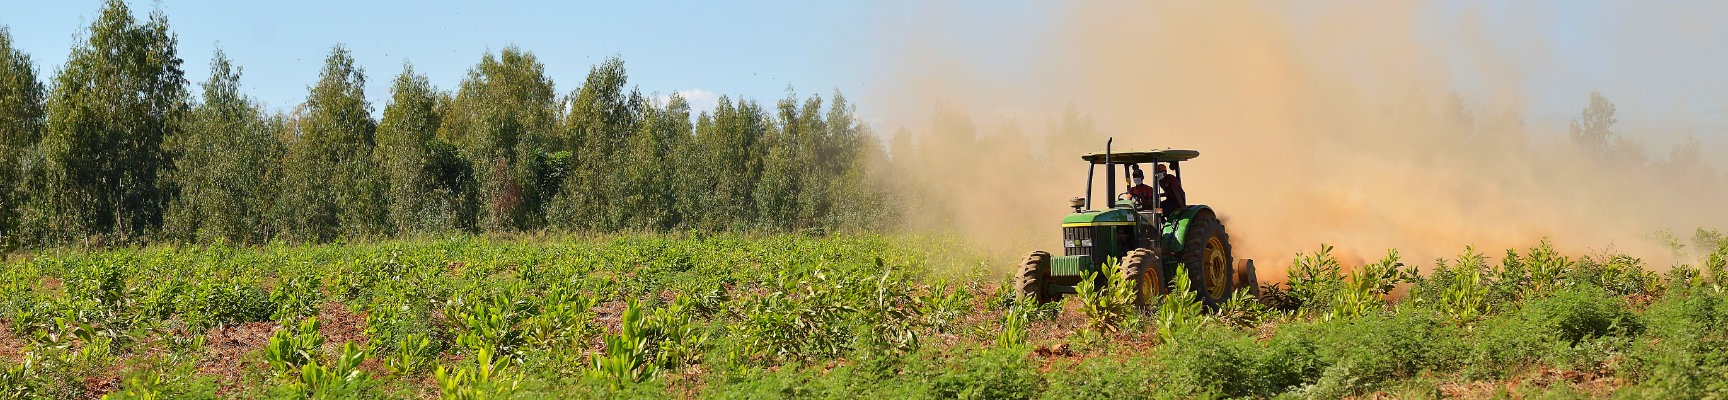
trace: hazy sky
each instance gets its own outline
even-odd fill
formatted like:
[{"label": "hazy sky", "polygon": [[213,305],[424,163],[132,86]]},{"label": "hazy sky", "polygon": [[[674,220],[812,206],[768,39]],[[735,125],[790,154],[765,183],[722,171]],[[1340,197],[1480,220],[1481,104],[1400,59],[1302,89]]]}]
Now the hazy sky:
[{"label": "hazy sky", "polygon": [[[624,57],[632,83],[647,93],[685,92],[702,109],[718,94],[742,95],[766,102],[782,98],[789,83],[802,93],[828,93],[837,88],[857,100],[868,117],[874,101],[893,101],[871,95],[871,85],[920,66],[902,53],[911,44],[931,44],[999,82],[1036,79],[1038,71],[1023,67],[1050,52],[1040,40],[1065,23],[1063,3],[1020,1],[958,2],[691,2],[335,1],[255,2],[168,0],[129,2],[140,17],[154,8],[165,12],[178,39],[190,82],[204,81],[210,56],[218,45],[243,69],[246,92],[274,109],[288,109],[301,101],[333,44],[347,44],[368,74],[368,95],[381,113],[390,81],[409,60],[438,87],[451,90],[483,53],[514,44],[537,54],[561,93],[576,88],[591,64],[612,54]],[[1713,155],[1728,157],[1728,15],[1722,2],[1621,3],[1576,1],[1533,1],[1510,5],[1497,2],[1445,2],[1432,5],[1415,21],[1448,59],[1455,87],[1468,101],[1492,97],[1490,86],[1513,70],[1531,129],[1558,129],[1582,107],[1590,90],[1599,90],[1620,105],[1622,129],[1693,133],[1705,141]],[[13,1],[0,5],[0,23],[9,26],[18,46],[30,54],[47,81],[101,5],[99,1]],[[1678,134],[1648,138],[1655,156]],[[1305,6],[1279,6],[1298,14]]]}]

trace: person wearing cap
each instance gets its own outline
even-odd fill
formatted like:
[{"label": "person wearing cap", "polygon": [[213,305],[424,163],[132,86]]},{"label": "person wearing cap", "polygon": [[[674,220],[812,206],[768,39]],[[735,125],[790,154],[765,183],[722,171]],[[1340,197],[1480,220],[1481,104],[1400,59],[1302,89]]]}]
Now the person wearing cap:
[{"label": "person wearing cap", "polygon": [[1163,195],[1163,199],[1157,204],[1166,212],[1173,212],[1186,207],[1185,195],[1179,178],[1173,174],[1167,173],[1166,165],[1161,163],[1155,165],[1155,181],[1159,186],[1160,191]]},{"label": "person wearing cap", "polygon": [[1150,186],[1144,183],[1144,175],[1141,169],[1136,164],[1132,169],[1131,173],[1132,183],[1128,190],[1128,192],[1134,199],[1137,206],[1142,209],[1150,208],[1153,205],[1155,193],[1154,189]]}]

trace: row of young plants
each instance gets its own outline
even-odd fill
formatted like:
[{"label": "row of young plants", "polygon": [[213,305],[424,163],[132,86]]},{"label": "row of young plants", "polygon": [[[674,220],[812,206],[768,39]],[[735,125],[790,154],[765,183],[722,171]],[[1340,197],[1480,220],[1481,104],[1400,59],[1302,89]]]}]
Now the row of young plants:
[{"label": "row of young plants", "polygon": [[[1376,264],[1345,267],[1326,248],[1297,257],[1285,284],[1265,286],[1258,301],[1243,290],[1218,309],[1207,309],[1182,287],[1147,309],[1133,309],[1127,285],[1084,286],[1063,302],[1044,304],[1015,297],[985,257],[961,243],[920,236],[707,236],[693,235],[421,239],[355,245],[145,248],[94,253],[44,253],[5,264],[0,310],[12,348],[0,373],[0,398],[73,398],[104,394],[117,398],[307,398],[860,397],[968,398],[1163,397],[1339,397],[1381,391],[1422,395],[1467,382],[1536,382],[1519,389],[1585,396],[1721,396],[1728,377],[1728,296],[1722,274],[1728,246],[1719,247],[1696,267],[1680,266],[1658,274],[1627,255],[1566,257],[1544,242],[1493,263],[1472,248],[1422,274],[1392,253]],[[267,332],[249,343],[234,334],[249,327]],[[1540,381],[1552,371],[1586,380]],[[220,351],[237,343],[239,355]]]}]

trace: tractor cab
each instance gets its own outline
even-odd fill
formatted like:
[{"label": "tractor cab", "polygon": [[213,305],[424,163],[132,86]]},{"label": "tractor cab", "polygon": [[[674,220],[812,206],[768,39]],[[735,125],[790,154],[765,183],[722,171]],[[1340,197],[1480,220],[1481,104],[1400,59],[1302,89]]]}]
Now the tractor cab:
[{"label": "tractor cab", "polygon": [[[1016,285],[1023,295],[1052,300],[1077,291],[1075,287],[1090,273],[1100,286],[1109,281],[1102,273],[1108,263],[1115,263],[1124,281],[1136,286],[1138,304],[1150,304],[1153,296],[1169,293],[1171,280],[1180,265],[1193,282],[1192,286],[1207,304],[1217,304],[1228,298],[1236,279],[1227,235],[1221,222],[1208,205],[1186,204],[1174,209],[1161,209],[1160,198],[1183,195],[1163,193],[1158,182],[1145,182],[1151,187],[1150,196],[1130,196],[1128,176],[1137,169],[1150,173],[1154,166],[1162,164],[1180,180],[1182,163],[1199,157],[1199,151],[1170,149],[1114,152],[1107,142],[1104,152],[1085,154],[1079,157],[1089,164],[1085,196],[1071,199],[1069,205],[1074,211],[1062,219],[1062,251],[1060,256],[1037,250],[1024,260],[1016,276]],[[1104,195],[1095,204],[1094,185],[1099,166],[1103,166]],[[1123,174],[1123,188],[1117,191],[1117,169]]]}]

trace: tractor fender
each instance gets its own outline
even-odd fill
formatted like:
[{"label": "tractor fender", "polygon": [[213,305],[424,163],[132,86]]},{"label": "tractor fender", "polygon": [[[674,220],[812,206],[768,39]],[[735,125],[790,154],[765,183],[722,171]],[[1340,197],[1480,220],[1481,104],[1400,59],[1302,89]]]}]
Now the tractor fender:
[{"label": "tractor fender", "polygon": [[1167,253],[1181,252],[1184,248],[1189,224],[1196,216],[1203,215],[1216,217],[1215,212],[1207,205],[1191,205],[1174,213],[1166,223],[1162,235],[1163,244]]}]

